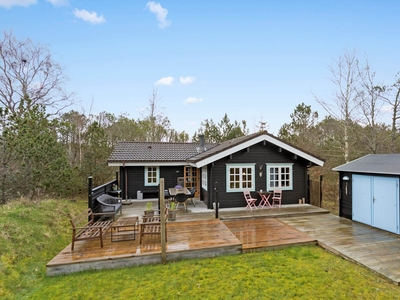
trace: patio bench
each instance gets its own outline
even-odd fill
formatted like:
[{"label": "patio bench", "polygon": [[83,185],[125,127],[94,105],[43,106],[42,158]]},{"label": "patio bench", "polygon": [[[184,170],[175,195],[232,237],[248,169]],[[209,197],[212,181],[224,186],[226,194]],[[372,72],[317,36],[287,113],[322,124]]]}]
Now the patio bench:
[{"label": "patio bench", "polygon": [[93,211],[89,208],[74,218],[71,219],[70,222],[72,226],[72,240],[71,251],[74,251],[74,247],[75,241],[85,240],[99,238],[101,247],[103,247],[103,237],[111,227],[113,223],[113,220],[109,220],[101,221],[103,220],[95,221],[94,219],[95,215],[111,215],[109,214],[93,213]]},{"label": "patio bench", "polygon": [[158,198],[159,190],[142,190],[141,192],[143,195],[143,199],[150,198]]},{"label": "patio bench", "polygon": [[[142,218],[142,222],[140,225],[140,244],[142,243],[142,239],[144,235],[160,235],[161,237],[161,219],[160,215],[156,215],[154,216],[143,216]],[[168,210],[166,207],[165,214],[165,223],[168,218]],[[165,234],[166,240],[167,242],[167,229],[165,229]],[[166,228],[166,222],[165,224],[165,228]]]},{"label": "patio bench", "polygon": [[122,203],[120,203],[121,199],[121,198],[116,197],[106,194],[102,194],[102,195],[96,198],[96,200],[98,203],[99,212],[102,213],[113,214],[113,219],[115,219],[115,216],[119,211],[121,215],[122,213]]}]

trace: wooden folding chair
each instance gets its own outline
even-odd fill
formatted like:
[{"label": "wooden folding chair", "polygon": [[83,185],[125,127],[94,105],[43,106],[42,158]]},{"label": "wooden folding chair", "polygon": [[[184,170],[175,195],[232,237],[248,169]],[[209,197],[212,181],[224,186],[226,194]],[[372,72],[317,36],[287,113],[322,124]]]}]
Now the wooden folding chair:
[{"label": "wooden folding chair", "polygon": [[243,191],[244,196],[247,203],[247,204],[246,208],[250,208],[251,211],[253,208],[257,209],[257,207],[255,203],[256,203],[257,199],[253,198],[252,197],[250,193],[250,191]]},{"label": "wooden folding chair", "polygon": [[272,206],[275,206],[275,204],[278,204],[279,208],[281,207],[282,191],[280,190],[274,190],[273,196],[272,199]]}]

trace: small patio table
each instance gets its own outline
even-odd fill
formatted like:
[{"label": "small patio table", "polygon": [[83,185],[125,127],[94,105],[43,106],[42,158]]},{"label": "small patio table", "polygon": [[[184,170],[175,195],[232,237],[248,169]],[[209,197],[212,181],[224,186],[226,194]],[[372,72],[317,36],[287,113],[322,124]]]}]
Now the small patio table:
[{"label": "small patio table", "polygon": [[191,192],[186,188],[169,188],[169,193],[172,198],[173,198],[177,195],[176,194],[180,193],[184,193],[186,195],[191,195]]},{"label": "small patio table", "polygon": [[139,219],[136,215],[132,217],[122,217],[120,218],[112,224],[111,229],[111,241],[114,242],[133,240],[135,240],[136,236],[136,230],[138,229]]},{"label": "small patio table", "polygon": [[270,202],[269,201],[270,195],[271,197],[272,192],[264,191],[258,191],[259,196],[260,194],[261,200],[258,206],[260,208],[264,208],[264,206],[266,206],[270,208],[272,208],[272,206]]}]

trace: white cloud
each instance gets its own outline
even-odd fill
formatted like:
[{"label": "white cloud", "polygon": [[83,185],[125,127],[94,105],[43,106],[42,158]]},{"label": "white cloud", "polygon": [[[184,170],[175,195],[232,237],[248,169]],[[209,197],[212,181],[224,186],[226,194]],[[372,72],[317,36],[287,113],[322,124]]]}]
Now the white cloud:
[{"label": "white cloud", "polygon": [[53,5],[56,6],[65,6],[69,4],[69,1],[67,0],[46,0],[49,2]]},{"label": "white cloud", "polygon": [[18,6],[27,7],[29,6],[37,3],[37,0],[0,0],[0,7],[4,7],[8,9],[14,6]]},{"label": "white cloud", "polygon": [[105,18],[102,16],[104,15],[98,16],[96,12],[89,12],[83,9],[82,10],[76,9],[74,11],[74,14],[76,17],[81,19],[92,24],[100,24],[105,22]]},{"label": "white cloud", "polygon": [[189,97],[182,102],[185,104],[192,104],[196,103],[203,102],[203,99],[201,98],[191,97]]},{"label": "white cloud", "polygon": [[171,23],[172,22],[166,19],[167,18],[168,10],[164,8],[158,3],[151,1],[147,3],[146,6],[150,11],[151,12],[155,14],[159,23],[158,23],[160,28],[164,28],[169,26]]},{"label": "white cloud", "polygon": [[180,77],[180,80],[181,84],[185,85],[192,84],[195,80],[197,78],[190,76],[186,76],[188,77]]},{"label": "white cloud", "polygon": [[168,77],[164,77],[158,80],[155,84],[156,85],[170,85],[168,86],[172,85],[173,81],[174,81],[174,77],[170,76]]}]

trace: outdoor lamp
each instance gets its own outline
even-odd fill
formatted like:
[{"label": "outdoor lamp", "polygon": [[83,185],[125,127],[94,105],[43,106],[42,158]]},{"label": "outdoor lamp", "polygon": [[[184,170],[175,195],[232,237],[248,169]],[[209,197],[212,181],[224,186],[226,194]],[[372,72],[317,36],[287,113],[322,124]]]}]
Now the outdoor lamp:
[{"label": "outdoor lamp", "polygon": [[342,179],[344,182],[345,180],[345,194],[347,197],[348,193],[348,184],[349,178],[348,176],[344,176]]}]

